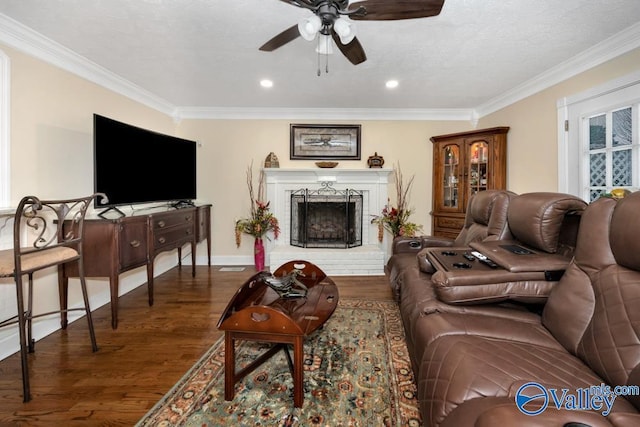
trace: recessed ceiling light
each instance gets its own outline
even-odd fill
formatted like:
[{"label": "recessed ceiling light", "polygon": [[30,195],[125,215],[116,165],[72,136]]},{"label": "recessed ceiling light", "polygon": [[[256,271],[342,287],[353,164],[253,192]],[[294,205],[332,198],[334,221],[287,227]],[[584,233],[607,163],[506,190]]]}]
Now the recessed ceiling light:
[{"label": "recessed ceiling light", "polygon": [[260,81],[260,85],[265,88],[269,88],[273,87],[273,81],[266,79],[264,79]]},{"label": "recessed ceiling light", "polygon": [[386,87],[390,89],[396,88],[399,84],[400,83],[396,80],[390,80],[385,83]]}]

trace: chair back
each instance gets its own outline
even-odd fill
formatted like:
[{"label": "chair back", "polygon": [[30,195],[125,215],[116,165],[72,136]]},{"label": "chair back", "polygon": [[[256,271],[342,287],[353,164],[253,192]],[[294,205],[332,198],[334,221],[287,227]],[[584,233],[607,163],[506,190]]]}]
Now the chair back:
[{"label": "chair back", "polygon": [[[552,292],[543,312],[543,323],[565,348],[584,361],[588,366],[611,386],[637,386],[640,382],[640,311],[637,306],[640,296],[640,231],[638,224],[638,213],[640,209],[640,192],[635,192],[618,201],[604,198],[591,203],[584,212],[580,226],[574,260]],[[628,396],[628,400],[640,409],[640,396]]]},{"label": "chair back", "polygon": [[465,223],[463,228],[455,240],[452,246],[468,246],[473,242],[488,240],[501,240],[508,239],[510,236],[507,219],[507,213],[510,202],[517,194],[504,190],[485,190],[472,195],[469,201],[465,218]]},{"label": "chair back", "polygon": [[93,195],[78,198],[57,200],[42,200],[34,196],[25,196],[20,202],[15,213],[14,230],[14,265],[16,273],[23,274],[79,258],[82,253],[83,226],[86,213],[93,199],[97,197],[107,199],[101,192]]}]

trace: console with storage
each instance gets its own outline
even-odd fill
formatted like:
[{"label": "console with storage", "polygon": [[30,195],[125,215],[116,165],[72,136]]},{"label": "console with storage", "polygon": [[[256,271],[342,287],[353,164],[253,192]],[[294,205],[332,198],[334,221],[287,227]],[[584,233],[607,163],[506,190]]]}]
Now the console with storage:
[{"label": "console with storage", "polygon": [[[586,410],[557,409],[551,404],[537,416],[525,415],[524,411],[537,408],[533,405],[518,407],[516,397],[523,385],[533,381],[544,389],[568,390],[574,394],[594,386],[638,386],[640,381],[640,313],[635,305],[640,296],[640,225],[634,213],[640,210],[640,193],[634,193],[622,200],[602,199],[589,205],[574,196],[556,193],[533,193],[508,196],[508,206],[496,205],[498,194],[477,194],[468,209],[466,222],[474,224],[478,233],[458,247],[449,241],[442,241],[443,246],[426,247],[429,237],[395,239],[394,253],[387,265],[388,278],[397,294],[416,380],[423,421],[428,426],[551,425],[562,426],[580,422],[587,426],[640,426],[640,396],[617,396],[609,414],[601,408]],[[486,227],[488,223],[505,225],[508,230],[498,233]]]},{"label": "console with storage", "polygon": [[[149,305],[153,304],[154,259],[162,252],[177,249],[180,266],[182,255],[181,248],[189,243],[191,250],[192,273],[195,277],[196,253],[196,244],[206,239],[209,265],[211,254],[210,204],[177,209],[171,208],[161,208],[152,213],[138,214],[111,219],[99,217],[87,217],[85,224],[84,264],[86,277],[109,277],[112,320],[112,328],[117,329],[118,320],[119,274],[143,266],[147,266],[147,277]],[[71,265],[61,269],[59,275],[61,281],[68,281],[68,277],[77,277],[77,266]]]}]

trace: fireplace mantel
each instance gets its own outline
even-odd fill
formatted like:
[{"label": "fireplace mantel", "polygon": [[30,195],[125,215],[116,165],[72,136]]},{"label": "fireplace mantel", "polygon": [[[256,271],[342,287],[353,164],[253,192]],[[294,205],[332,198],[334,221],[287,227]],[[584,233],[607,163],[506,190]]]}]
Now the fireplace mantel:
[{"label": "fireplace mantel", "polygon": [[[388,257],[388,235],[382,243],[378,241],[378,227],[370,222],[371,216],[379,214],[387,202],[389,177],[393,170],[385,168],[360,169],[286,168],[265,168],[266,195],[271,204],[272,211],[280,223],[281,234],[278,239],[267,243],[267,260],[272,269],[293,259],[302,259],[315,263],[328,274],[339,275],[377,275],[384,274],[384,265]],[[303,189],[317,189],[327,185],[337,190],[353,190],[362,191],[364,196],[363,209],[363,245],[357,248],[335,249],[298,248],[290,245],[290,214],[291,192]]]}]

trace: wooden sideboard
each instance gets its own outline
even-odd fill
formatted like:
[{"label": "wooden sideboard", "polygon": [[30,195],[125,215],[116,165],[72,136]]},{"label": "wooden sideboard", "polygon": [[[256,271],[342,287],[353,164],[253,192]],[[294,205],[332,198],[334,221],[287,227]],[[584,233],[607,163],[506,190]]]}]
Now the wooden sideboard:
[{"label": "wooden sideboard", "polygon": [[[109,277],[110,295],[113,329],[117,329],[118,321],[119,276],[123,272],[146,265],[149,305],[153,305],[154,261],[157,255],[163,252],[177,249],[180,267],[182,256],[182,247],[189,244],[191,248],[192,273],[195,277],[196,253],[196,244],[206,239],[207,243],[208,265],[211,265],[211,204],[177,209],[171,208],[145,214],[136,214],[115,219],[93,218],[85,218],[84,261],[85,277]],[[66,265],[59,270],[59,282],[66,289],[69,277],[78,277],[77,265]]]}]

